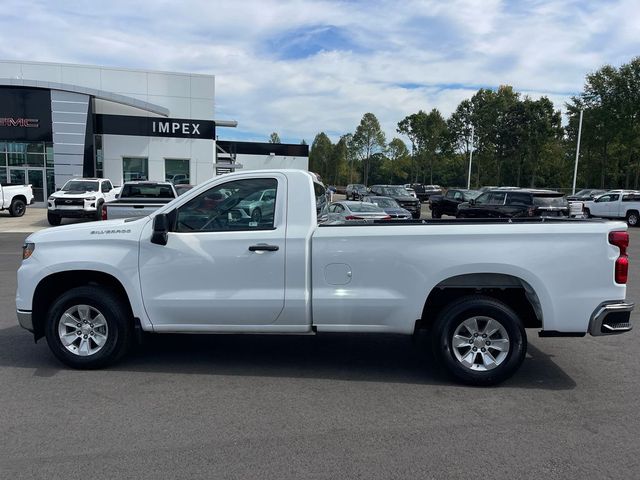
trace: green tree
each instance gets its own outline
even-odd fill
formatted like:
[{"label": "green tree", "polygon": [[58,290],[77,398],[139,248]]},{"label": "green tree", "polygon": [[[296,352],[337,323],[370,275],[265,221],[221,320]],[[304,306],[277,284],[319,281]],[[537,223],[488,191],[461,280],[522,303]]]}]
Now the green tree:
[{"label": "green tree", "polygon": [[322,133],[317,134],[311,146],[309,154],[309,170],[318,174],[324,179],[327,179],[330,172],[330,167],[333,150],[333,144],[327,135],[323,131]]},{"label": "green tree", "polygon": [[353,151],[362,164],[363,183],[368,184],[370,170],[370,164],[372,155],[378,153],[382,153],[385,147],[385,135],[381,128],[378,120],[373,113],[365,113],[362,118],[360,123],[355,132],[351,141]]},{"label": "green tree", "polygon": [[273,132],[270,134],[269,143],[277,144],[280,144],[281,142],[280,138],[277,132]]}]

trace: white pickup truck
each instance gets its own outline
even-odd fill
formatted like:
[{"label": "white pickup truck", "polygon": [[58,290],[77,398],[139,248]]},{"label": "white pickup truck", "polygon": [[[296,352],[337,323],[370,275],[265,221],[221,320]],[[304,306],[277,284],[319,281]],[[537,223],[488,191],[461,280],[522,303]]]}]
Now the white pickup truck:
[{"label": "white pickup truck", "polygon": [[8,209],[11,216],[16,217],[23,216],[26,210],[26,206],[35,202],[31,185],[0,184],[0,210]]},{"label": "white pickup truck", "polygon": [[583,202],[583,211],[589,217],[596,217],[626,220],[629,226],[637,226],[640,220],[640,191],[630,190],[612,190],[590,201]]},{"label": "white pickup truck", "polygon": [[[411,335],[425,329],[430,333],[437,358],[458,380],[475,385],[490,385],[510,377],[524,361],[527,344],[525,328],[538,328],[540,336],[596,336],[628,332],[633,304],[626,302],[628,232],[624,223],[573,219],[474,219],[428,220],[403,223],[324,225],[318,222],[326,216],[325,189],[308,172],[293,170],[237,172],[218,177],[187,192],[148,217],[67,226],[40,231],[26,238],[18,280],[16,303],[19,323],[38,339],[44,336],[56,358],[75,368],[99,368],[122,358],[136,332],[294,334],[345,332]],[[274,210],[255,219],[242,205],[257,192],[275,191]]]},{"label": "white pickup truck", "polygon": [[132,181],[124,184],[116,200],[102,204],[101,220],[108,220],[124,218],[130,218],[147,216],[179,196],[178,195],[172,183],[168,182]]},{"label": "white pickup truck", "polygon": [[102,210],[102,204],[115,200],[120,188],[114,188],[110,180],[102,178],[75,178],[66,182],[61,189],[52,194],[48,199],[48,208],[47,217],[50,225],[60,225],[63,218],[90,218],[94,220],[101,220]]}]

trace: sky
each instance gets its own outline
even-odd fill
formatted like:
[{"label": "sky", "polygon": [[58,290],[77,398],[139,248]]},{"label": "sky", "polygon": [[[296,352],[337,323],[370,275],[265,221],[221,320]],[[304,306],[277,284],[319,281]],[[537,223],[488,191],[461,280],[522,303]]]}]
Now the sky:
[{"label": "sky", "polygon": [[312,142],[317,133],[324,130],[335,142],[342,134],[353,132],[366,111],[376,114],[389,140],[396,135],[397,123],[410,113],[437,108],[447,117],[462,99],[469,98],[480,88],[494,88],[506,84],[534,99],[546,94],[561,111],[567,99],[583,90],[585,75],[606,64],[619,65],[640,54],[640,0],[483,0],[397,1],[317,0],[153,1],[110,0],[101,2],[0,0],[0,59],[72,63],[216,75],[215,119],[238,120],[238,128],[218,132],[225,139],[267,141],[271,132],[276,131],[284,143]]}]

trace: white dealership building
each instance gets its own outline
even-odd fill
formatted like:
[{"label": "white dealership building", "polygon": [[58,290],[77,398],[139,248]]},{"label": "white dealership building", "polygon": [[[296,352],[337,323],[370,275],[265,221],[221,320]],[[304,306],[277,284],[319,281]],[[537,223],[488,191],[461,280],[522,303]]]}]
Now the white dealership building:
[{"label": "white dealership building", "polygon": [[40,201],[71,177],[107,177],[117,184],[135,178],[154,180],[173,179],[178,182],[196,184],[221,174],[238,169],[291,168],[308,169],[308,145],[243,142],[231,140],[235,122],[215,119],[215,77],[211,75],[149,71],[107,67],[32,62],[0,61],[0,182],[29,183],[33,185],[36,201]]}]

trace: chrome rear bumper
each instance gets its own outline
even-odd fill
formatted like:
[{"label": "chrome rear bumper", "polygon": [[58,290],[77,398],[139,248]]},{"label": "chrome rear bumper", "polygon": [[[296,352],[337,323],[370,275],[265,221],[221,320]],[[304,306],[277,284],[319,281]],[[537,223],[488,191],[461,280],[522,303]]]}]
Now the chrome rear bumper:
[{"label": "chrome rear bumper", "polygon": [[599,306],[594,312],[591,317],[589,325],[589,333],[593,336],[600,336],[624,333],[629,331],[633,328],[630,322],[631,311],[635,308],[633,303],[627,303],[621,302],[619,303],[606,303]]}]

